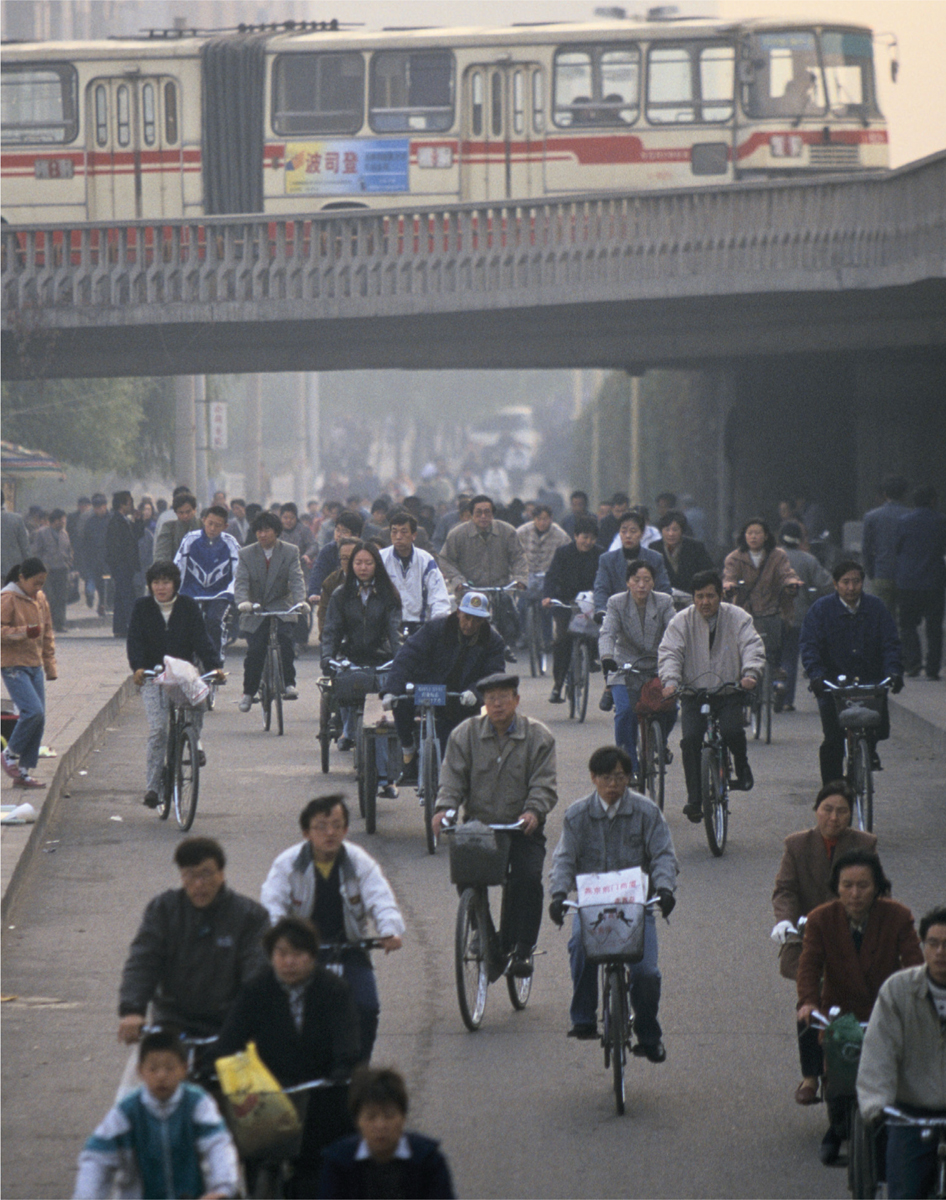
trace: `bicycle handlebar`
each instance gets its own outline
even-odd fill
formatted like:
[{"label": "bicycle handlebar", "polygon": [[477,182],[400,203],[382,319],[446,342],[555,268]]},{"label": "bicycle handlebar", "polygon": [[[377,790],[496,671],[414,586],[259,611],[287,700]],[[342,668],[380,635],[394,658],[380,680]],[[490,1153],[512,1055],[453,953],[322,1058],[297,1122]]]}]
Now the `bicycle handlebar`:
[{"label": "bicycle handlebar", "polygon": [[892,678],[888,677],[878,683],[861,683],[857,681],[848,684],[845,677],[840,677],[837,685],[826,679],[822,680],[827,690],[838,693],[866,694],[889,689],[892,683]]},{"label": "bicycle handlebar", "polygon": [[747,691],[738,683],[726,682],[712,689],[708,688],[696,688],[689,685],[684,685],[678,688],[676,694],[695,697],[704,696],[708,697],[737,694],[748,695]]},{"label": "bicycle handlebar", "polygon": [[884,1115],[894,1119],[887,1123],[913,1126],[924,1128],[935,1128],[946,1129],[946,1114],[930,1116],[922,1116],[906,1113],[894,1105],[886,1105],[883,1110]]},{"label": "bicycle handlebar", "polygon": [[462,584],[465,588],[487,594],[493,593],[498,594],[508,592],[519,588],[518,582],[512,581],[506,585],[483,586],[475,584],[467,580]]},{"label": "bicycle handlebar", "polygon": [[[659,896],[654,896],[643,902],[643,908],[654,908],[659,906],[660,900]],[[572,901],[567,899],[563,901],[563,907],[570,910],[577,910],[582,906],[576,901]],[[625,901],[616,901],[613,903],[629,903]]]},{"label": "bicycle handlebar", "polygon": [[307,601],[301,601],[286,610],[280,612],[276,612],[264,610],[262,604],[254,603],[251,610],[252,615],[258,615],[267,618],[272,618],[293,615],[311,609]]},{"label": "bicycle handlebar", "polygon": [[369,950],[384,949],[384,939],[376,937],[347,942],[330,942],[322,943],[319,948],[320,952],[325,951],[331,954],[340,954],[349,949]]},{"label": "bicycle handlebar", "polygon": [[[208,682],[215,680],[221,684],[225,681],[226,675],[223,680],[218,679],[218,672],[216,669],[201,675],[198,678],[203,682]],[[144,678],[155,678],[165,671],[163,665],[144,671]]]},{"label": "bicycle handlebar", "polygon": [[[454,833],[458,827],[457,816],[457,810],[453,809],[448,809],[445,813],[441,826],[441,831],[446,834]],[[494,831],[517,831],[522,829],[525,822],[521,819],[513,823],[503,824],[504,823],[493,824],[491,823],[486,826]]]}]

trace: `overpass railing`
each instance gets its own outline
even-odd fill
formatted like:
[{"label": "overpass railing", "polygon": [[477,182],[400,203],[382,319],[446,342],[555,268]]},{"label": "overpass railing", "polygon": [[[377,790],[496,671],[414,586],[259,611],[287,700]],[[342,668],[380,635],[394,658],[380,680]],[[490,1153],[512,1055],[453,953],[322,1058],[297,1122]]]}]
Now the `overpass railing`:
[{"label": "overpass railing", "polygon": [[946,152],[882,176],[740,185],[711,190],[584,197],[524,203],[465,204],[283,216],[263,215],[2,228],[3,325],[11,329],[28,313],[40,325],[215,320],[256,305],[258,316],[338,316],[457,308],[698,295],[752,291],[818,290],[891,285],[946,275]]}]

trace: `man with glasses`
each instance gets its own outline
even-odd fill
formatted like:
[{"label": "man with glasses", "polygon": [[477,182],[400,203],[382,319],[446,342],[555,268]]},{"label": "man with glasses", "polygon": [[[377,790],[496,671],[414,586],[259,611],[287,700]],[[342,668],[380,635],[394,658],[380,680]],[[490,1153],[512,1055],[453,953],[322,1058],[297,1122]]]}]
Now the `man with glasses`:
[{"label": "man with glasses", "polygon": [[180,842],[173,857],[180,872],[182,888],[163,892],[148,904],[121,975],[118,1039],[128,1044],[138,1041],[150,1002],[155,1024],[172,1025],[198,1038],[218,1033],[240,986],[268,965],[261,940],[268,927],[267,911],[253,900],[228,889],[224,876],[225,854],[218,841],[197,836]]},{"label": "man with glasses", "polygon": [[[588,764],[594,791],[571,805],[565,813],[562,834],[553,856],[550,884],[552,898],[548,914],[559,928],[564,922],[566,897],[575,887],[578,874],[610,872],[640,867],[648,877],[651,893],[657,897],[662,915],[668,918],[676,903],[674,894],[678,869],[669,827],[660,809],[650,800],[628,788],[633,763],[627,753],[615,745],[596,749]],[[631,967],[631,996],[637,1040],[632,1053],[660,1064],[667,1058],[658,1017],[661,988],[655,919],[651,909],[645,915],[643,959]],[[568,948],[573,982],[570,1037],[585,1040],[597,1039],[598,967],[586,961],[577,911]]]},{"label": "man with glasses", "polygon": [[[342,975],[349,984],[359,1016],[362,1061],[369,1062],[379,1023],[380,1005],[375,976],[369,955],[355,944],[373,934],[380,939],[386,954],[401,948],[405,925],[393,892],[378,863],[367,852],[346,839],[350,814],[342,794],[334,794],[310,800],[298,818],[305,839],[276,856],[262,888],[261,899],[273,923],[288,915],[313,921],[323,944],[355,943],[330,961],[340,962]],[[325,962],[329,955],[320,952],[320,961]]]}]

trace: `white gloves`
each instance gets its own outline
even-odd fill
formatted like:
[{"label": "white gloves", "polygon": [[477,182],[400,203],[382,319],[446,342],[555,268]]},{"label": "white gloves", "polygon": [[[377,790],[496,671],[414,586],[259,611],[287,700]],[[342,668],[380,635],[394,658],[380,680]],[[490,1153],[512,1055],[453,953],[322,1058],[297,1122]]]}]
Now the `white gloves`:
[{"label": "white gloves", "polygon": [[385,712],[389,712],[393,709],[395,702],[394,695],[388,694],[382,698],[382,707]]},{"label": "white gloves", "polygon": [[238,611],[242,613],[250,613],[253,609],[253,603],[249,601],[243,601],[238,606]]},{"label": "white gloves", "polygon": [[463,692],[460,697],[460,702],[463,707],[474,707],[479,706],[480,701],[476,693],[468,689]]},{"label": "white gloves", "polygon": [[791,936],[795,935],[796,931],[792,922],[787,920],[782,920],[775,925],[772,930],[770,936],[773,941],[781,945],[785,944]]}]

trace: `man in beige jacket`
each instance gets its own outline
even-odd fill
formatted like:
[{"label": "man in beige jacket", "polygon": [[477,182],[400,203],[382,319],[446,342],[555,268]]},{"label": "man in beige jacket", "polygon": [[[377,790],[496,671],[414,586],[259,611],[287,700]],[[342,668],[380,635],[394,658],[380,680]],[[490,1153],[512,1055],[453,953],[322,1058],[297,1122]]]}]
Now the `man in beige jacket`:
[{"label": "man in beige jacket", "polygon": [[478,682],[477,687],[483,696],[486,715],[468,718],[453,730],[447,743],[433,825],[438,835],[446,811],[464,809],[464,819],[506,825],[522,820],[522,831],[511,835],[507,900],[509,912],[509,941],[514,947],[511,973],[524,978],[532,974],[532,954],[541,924],[543,900],[542,871],[546,846],[543,826],[557,799],[555,738],[544,724],[519,714],[518,676],[495,673]]},{"label": "man in beige jacket", "polygon": [[[722,580],[717,571],[702,571],[693,576],[694,603],[671,619],[658,649],[658,672],[666,698],[673,696],[682,686],[711,690],[727,683],[738,683],[746,692],[754,688],[764,672],[765,648],[748,612],[722,601]],[[694,824],[702,820],[700,753],[705,724],[699,700],[686,695],[681,702],[681,749],[688,796],[683,812]],[[753,785],[743,721],[743,698],[733,694],[719,703],[717,714],[723,738],[733,757],[737,778],[733,788],[749,791]]]}]

